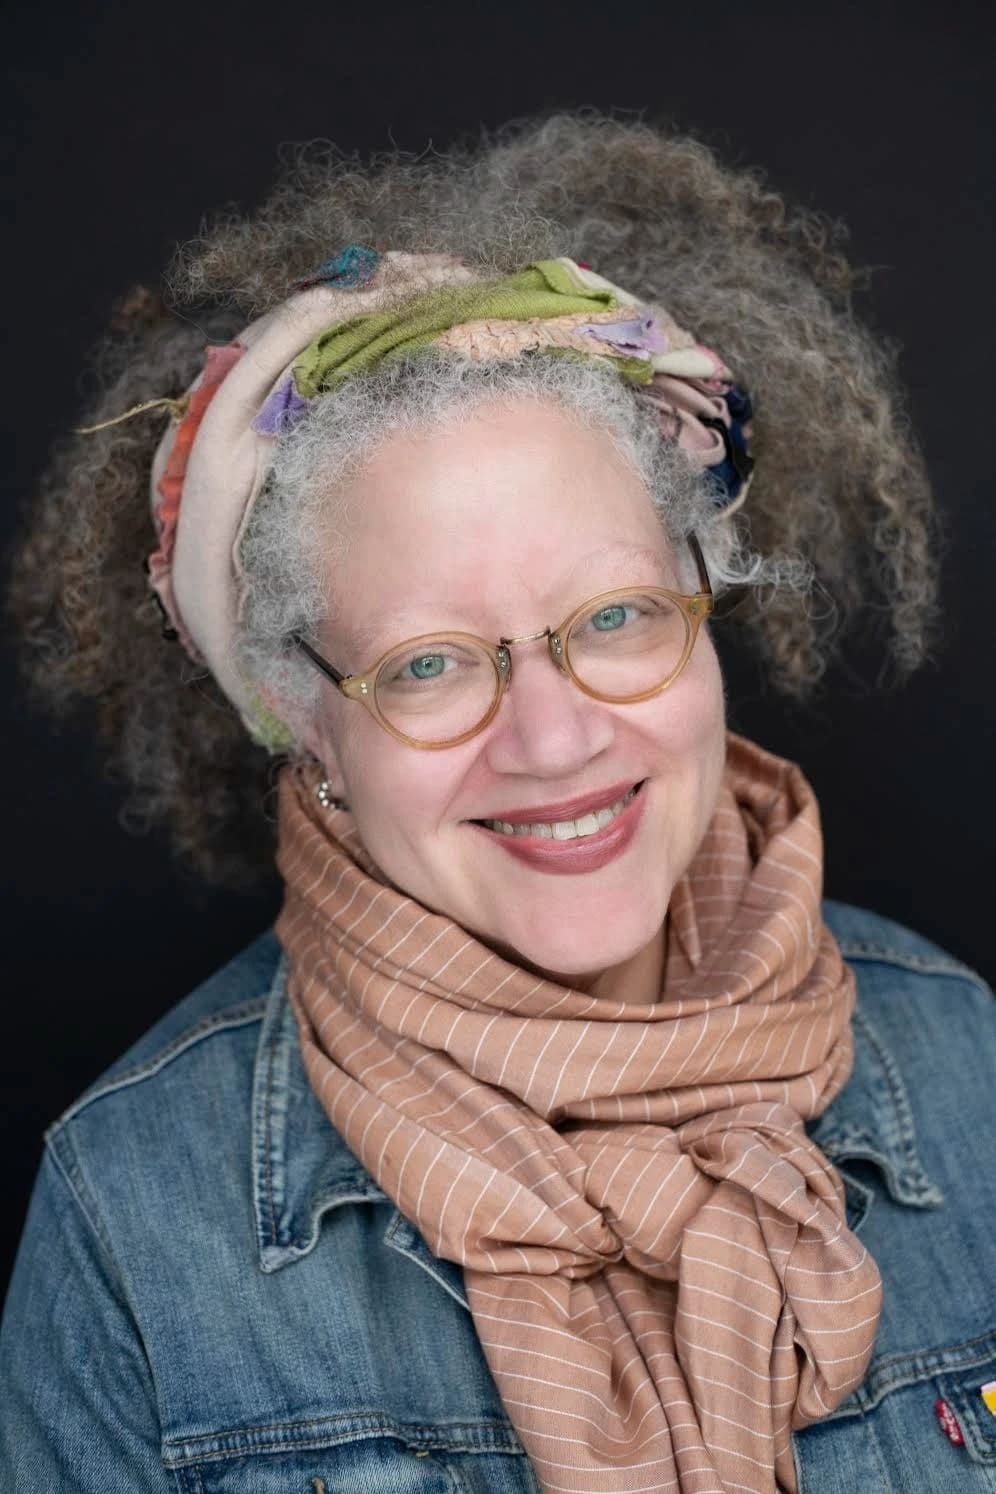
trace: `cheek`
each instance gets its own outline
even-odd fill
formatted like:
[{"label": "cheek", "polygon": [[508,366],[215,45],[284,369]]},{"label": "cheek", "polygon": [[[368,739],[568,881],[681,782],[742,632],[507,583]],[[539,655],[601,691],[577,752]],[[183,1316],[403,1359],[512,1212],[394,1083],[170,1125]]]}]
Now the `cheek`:
[{"label": "cheek", "polygon": [[725,703],[722,677],[716,652],[706,634],[698,640],[695,655],[678,680],[655,701],[655,734],[663,753],[675,764],[682,762],[710,779],[716,776],[718,760],[720,773],[725,755]]},{"label": "cheek", "polygon": [[362,839],[365,831],[372,837],[376,825],[382,838],[384,826],[389,825],[392,838],[415,843],[449,815],[460,768],[458,749],[445,752],[420,751],[398,742],[373,723],[373,731],[353,731],[341,745],[340,758],[350,801]]}]

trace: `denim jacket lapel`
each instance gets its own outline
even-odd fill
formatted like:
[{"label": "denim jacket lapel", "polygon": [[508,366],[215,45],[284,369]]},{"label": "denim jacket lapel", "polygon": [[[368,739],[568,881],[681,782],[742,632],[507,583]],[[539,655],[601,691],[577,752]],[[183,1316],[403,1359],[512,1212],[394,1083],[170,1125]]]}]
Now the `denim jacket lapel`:
[{"label": "denim jacket lapel", "polygon": [[270,987],[260,1034],[254,1070],[252,1113],[252,1177],[259,1262],[263,1271],[273,1271],[310,1252],[317,1242],[323,1213],[344,1203],[385,1200],[387,1195],[358,1162],[331,1125],[309,1083],[301,1057],[296,1019],[287,994],[288,960],[282,951]]},{"label": "denim jacket lapel", "polygon": [[[391,1201],[358,1160],[332,1125],[312,1089],[302,1062],[296,1018],[287,995],[288,960],[282,951],[269,991],[257,1049],[253,1083],[251,1172],[259,1265],[265,1272],[273,1272],[308,1254],[317,1243],[323,1215],[329,1210],[347,1203]],[[469,1312],[460,1266],[434,1256],[418,1231],[393,1205],[383,1237],[384,1244],[405,1254],[429,1272]]]},{"label": "denim jacket lapel", "polygon": [[[923,1209],[943,1205],[944,1196],[927,1174],[918,1147],[912,1108],[906,1086],[879,1030],[861,1006],[860,997],[852,1019],[854,1036],[854,1067],[846,1085],[825,1112],[807,1125],[807,1132],[834,1164],[846,1163],[849,1158],[873,1162],[881,1173],[890,1196],[898,1203]],[[848,1177],[848,1186],[867,1196],[869,1190]],[[868,1197],[861,1215],[867,1211]]]}]

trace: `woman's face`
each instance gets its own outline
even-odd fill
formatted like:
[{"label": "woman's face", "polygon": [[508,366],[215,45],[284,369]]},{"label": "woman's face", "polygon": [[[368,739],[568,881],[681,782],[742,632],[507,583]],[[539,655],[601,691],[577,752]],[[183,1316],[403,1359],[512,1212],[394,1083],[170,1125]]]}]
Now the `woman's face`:
[{"label": "woman's face", "polygon": [[[495,716],[480,734],[457,746],[426,752],[392,738],[364,707],[324,685],[313,745],[337,794],[347,800],[365,848],[394,885],[434,911],[448,915],[499,953],[556,976],[587,978],[633,957],[659,935],[673,889],[687,868],[713,813],[721,782],[725,750],[724,694],[717,656],[704,623],[686,668],[668,690],[639,704],[611,705],[587,697],[552,662],[545,638],[511,647],[512,679]],[[391,436],[340,495],[349,515],[350,553],[334,578],[334,598],[319,646],[344,673],[364,672],[389,648],[417,634],[452,628],[495,641],[552,627],[591,595],[633,583],[694,591],[686,560],[672,554],[641,480],[602,431],[583,431],[553,404],[518,401],[485,406],[457,428]],[[564,817],[548,811],[562,802],[643,783],[624,816],[598,836],[620,847],[578,866],[581,839],[569,843],[573,854],[557,863],[555,841],[548,861],[538,865],[517,853],[534,842],[477,825],[524,811],[532,822]]]}]

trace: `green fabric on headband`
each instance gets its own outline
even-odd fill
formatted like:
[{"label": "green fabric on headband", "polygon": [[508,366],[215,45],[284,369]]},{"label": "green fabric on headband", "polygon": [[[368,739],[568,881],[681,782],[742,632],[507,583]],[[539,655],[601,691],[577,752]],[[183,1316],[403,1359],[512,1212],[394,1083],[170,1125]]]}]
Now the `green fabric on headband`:
[{"label": "green fabric on headband", "polygon": [[[382,361],[429,345],[440,335],[460,323],[485,319],[513,321],[616,309],[620,304],[613,290],[581,288],[565,265],[555,259],[536,262],[500,280],[430,290],[385,311],[355,317],[320,334],[293,364],[294,383],[301,398],[310,399],[357,372],[368,371]],[[639,383],[648,382],[654,372],[647,359],[615,357],[611,361],[621,375]]]},{"label": "green fabric on headband", "polygon": [[241,714],[253,740],[272,754],[290,749],[296,739],[294,733],[269,706],[252,682],[246,679],[249,699],[246,710]]}]

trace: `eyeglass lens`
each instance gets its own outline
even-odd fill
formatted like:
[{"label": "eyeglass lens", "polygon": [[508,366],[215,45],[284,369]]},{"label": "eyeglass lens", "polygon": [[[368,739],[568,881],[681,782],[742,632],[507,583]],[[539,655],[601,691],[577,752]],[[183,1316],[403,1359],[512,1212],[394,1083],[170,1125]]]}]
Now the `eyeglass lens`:
[{"label": "eyeglass lens", "polygon": [[[383,718],[404,736],[427,745],[447,742],[471,731],[486,718],[500,689],[500,677],[493,658],[483,647],[440,633],[422,641],[417,651],[401,648],[382,663],[375,685],[375,699]],[[605,600],[575,620],[564,642],[569,667],[585,687],[606,701],[623,700],[663,685],[680,665],[691,629],[684,611],[668,598],[636,591]]]}]

